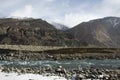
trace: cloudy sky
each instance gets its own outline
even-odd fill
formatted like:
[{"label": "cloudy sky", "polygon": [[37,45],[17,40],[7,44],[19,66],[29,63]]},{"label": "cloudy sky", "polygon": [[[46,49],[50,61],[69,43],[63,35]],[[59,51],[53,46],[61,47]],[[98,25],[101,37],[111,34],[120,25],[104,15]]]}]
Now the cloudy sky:
[{"label": "cloudy sky", "polygon": [[16,17],[20,18],[25,17],[41,18],[43,18],[41,19],[46,20],[50,22],[54,22],[61,23],[68,26],[73,27],[73,26],[85,21],[89,21],[90,20],[104,17],[109,16],[113,16],[120,17],[120,0],[0,0],[0,16],[1,18],[6,17]]}]

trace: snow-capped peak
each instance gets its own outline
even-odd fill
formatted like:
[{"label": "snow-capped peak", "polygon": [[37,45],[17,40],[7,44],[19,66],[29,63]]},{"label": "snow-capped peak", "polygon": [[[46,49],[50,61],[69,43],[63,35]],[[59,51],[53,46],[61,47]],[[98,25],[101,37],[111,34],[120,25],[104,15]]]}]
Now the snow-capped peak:
[{"label": "snow-capped peak", "polygon": [[52,24],[56,29],[61,30],[65,30],[70,29],[68,27],[62,24],[56,23],[52,23]]},{"label": "snow-capped peak", "polygon": [[106,17],[106,22],[108,22],[108,23],[113,25],[113,27],[116,27],[119,23],[120,25],[120,18],[112,17],[108,17],[107,19]]}]

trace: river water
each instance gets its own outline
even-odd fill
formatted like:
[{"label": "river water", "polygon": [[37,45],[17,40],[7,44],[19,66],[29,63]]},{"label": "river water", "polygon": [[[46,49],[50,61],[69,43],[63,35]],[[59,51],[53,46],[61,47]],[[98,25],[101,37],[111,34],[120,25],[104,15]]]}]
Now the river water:
[{"label": "river water", "polygon": [[104,68],[102,67],[106,68],[115,69],[113,68],[117,69],[115,68],[120,68],[120,60],[118,59],[119,60],[115,59],[111,59],[99,60],[91,59],[93,60],[87,59],[83,60],[61,60],[51,61],[47,60],[35,61],[0,61],[0,65],[2,66],[3,65],[7,66],[5,65],[10,66],[17,66],[28,67],[32,67],[37,66],[35,67],[39,66],[37,67],[43,66],[41,67],[48,66],[54,67],[61,66],[62,66],[66,68],[71,68],[69,69],[73,68],[71,69],[76,68],[79,66],[82,67],[90,67],[91,66],[96,67],[100,67]]}]

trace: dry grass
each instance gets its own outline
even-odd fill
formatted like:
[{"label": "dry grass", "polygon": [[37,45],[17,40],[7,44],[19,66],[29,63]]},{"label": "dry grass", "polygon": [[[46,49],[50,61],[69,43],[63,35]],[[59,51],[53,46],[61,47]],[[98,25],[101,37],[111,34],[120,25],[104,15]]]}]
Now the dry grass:
[{"label": "dry grass", "polygon": [[4,49],[17,50],[21,50],[25,51],[23,50],[28,51],[41,51],[50,50],[54,50],[63,48],[64,47],[59,47],[45,46],[39,46],[25,45],[0,45],[0,49]]},{"label": "dry grass", "polygon": [[[86,48],[74,47],[70,48],[72,47],[57,47],[53,46],[55,47],[49,46],[40,46],[24,45],[0,45],[0,47],[1,53],[5,53],[3,57],[3,55],[0,55],[1,56],[1,60],[18,60],[16,59],[21,60],[42,60],[51,59],[55,60],[58,59],[56,60],[69,59],[120,59],[120,48]],[[16,54],[12,54],[12,56],[10,56],[12,51],[12,53],[18,53]]]}]

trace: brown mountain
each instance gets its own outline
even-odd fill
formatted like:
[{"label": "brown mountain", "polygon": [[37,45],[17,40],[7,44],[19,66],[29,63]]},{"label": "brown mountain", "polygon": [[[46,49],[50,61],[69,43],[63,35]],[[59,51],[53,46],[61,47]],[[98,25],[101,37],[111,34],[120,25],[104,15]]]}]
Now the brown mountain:
[{"label": "brown mountain", "polygon": [[118,17],[107,17],[100,19],[92,20],[88,22],[84,22],[68,30],[68,33],[73,35],[75,39],[77,39],[78,40],[80,44],[89,45],[101,46],[108,47],[120,47],[120,18]]},{"label": "brown mountain", "polygon": [[40,19],[34,19],[30,18],[22,19],[18,19],[6,18],[4,19],[0,19],[0,44],[15,44],[30,45],[37,45],[52,46],[62,46],[69,42],[69,40],[66,35],[63,31],[58,30],[52,26],[52,25],[45,21]]}]

